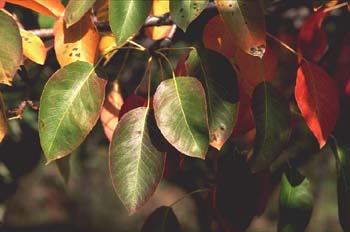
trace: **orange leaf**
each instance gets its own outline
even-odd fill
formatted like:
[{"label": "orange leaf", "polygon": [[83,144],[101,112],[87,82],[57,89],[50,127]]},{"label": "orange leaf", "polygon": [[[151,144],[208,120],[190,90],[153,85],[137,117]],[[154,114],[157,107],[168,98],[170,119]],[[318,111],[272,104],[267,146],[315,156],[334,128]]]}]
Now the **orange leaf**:
[{"label": "orange leaf", "polygon": [[237,48],[232,41],[232,38],[228,29],[226,28],[222,19],[219,15],[218,15],[210,19],[210,20],[204,28],[203,37],[204,46],[207,48],[211,49],[220,53],[226,57],[226,58],[230,59],[235,55]]},{"label": "orange leaf", "polygon": [[314,62],[318,62],[326,52],[328,46],[327,41],[327,37],[326,33],[322,28],[322,24],[326,16],[324,9],[320,9],[312,14],[311,16],[307,18],[299,32],[298,41],[298,54],[299,64],[301,61],[301,55],[310,60]]},{"label": "orange leaf", "polygon": [[50,16],[57,18],[63,15],[64,10],[64,6],[62,4],[60,0],[6,0],[6,2],[7,2],[22,6],[38,12],[45,15]]},{"label": "orange leaf", "polygon": [[24,30],[20,30],[20,33],[22,37],[23,53],[27,58],[39,64],[43,65],[45,62],[47,51],[45,46],[42,40],[37,36],[30,32]]},{"label": "orange leaf", "polygon": [[[167,37],[171,30],[172,26],[168,25],[164,25],[166,26],[160,26],[150,27],[146,28],[145,32],[148,37],[154,40],[159,40],[163,39]],[[166,13],[170,11],[169,8],[170,4],[169,0],[153,0],[152,8],[151,11],[151,15],[155,15],[158,16]]]},{"label": "orange leaf", "polygon": [[3,8],[5,5],[5,0],[0,0],[0,8]]},{"label": "orange leaf", "polygon": [[98,44],[99,42],[99,36],[96,28],[91,19],[90,15],[86,14],[81,20],[67,29],[63,20],[63,16],[56,22],[54,27],[55,41],[55,50],[58,62],[62,67],[77,60],[81,61],[85,61],[92,64],[95,62]]},{"label": "orange leaf", "polygon": [[339,111],[338,91],[334,82],[328,74],[321,68],[315,64],[308,62],[303,62],[298,70],[297,75],[295,91],[295,97],[299,108],[308,126],[318,141],[321,149],[325,145],[328,137],[334,128],[338,117]]},{"label": "orange leaf", "polygon": [[106,35],[103,35],[100,40],[98,48],[101,55],[105,56],[106,60],[109,60],[112,56],[113,55],[112,52],[114,50],[117,48],[116,44],[116,40],[114,35],[112,34],[114,33],[110,33]]},{"label": "orange leaf", "polygon": [[110,142],[112,139],[113,133],[118,123],[119,117],[119,113],[123,104],[123,100],[118,82],[114,82],[111,90],[107,98],[106,98],[101,112],[100,119],[102,123],[103,128],[107,138]]}]

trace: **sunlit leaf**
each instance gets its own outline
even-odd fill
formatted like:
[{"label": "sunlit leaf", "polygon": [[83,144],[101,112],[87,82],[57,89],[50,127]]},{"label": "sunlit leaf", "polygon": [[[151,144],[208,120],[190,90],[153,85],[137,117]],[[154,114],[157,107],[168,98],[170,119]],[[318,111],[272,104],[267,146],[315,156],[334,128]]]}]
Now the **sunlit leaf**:
[{"label": "sunlit leaf", "polygon": [[332,149],[335,156],[336,163],[337,177],[337,185],[338,207],[338,214],[340,223],[344,231],[350,231],[350,145],[340,144],[334,139],[332,139],[330,144]]},{"label": "sunlit leaf", "polygon": [[283,174],[281,183],[281,187],[279,201],[279,213],[278,228],[278,232],[297,232],[304,231],[310,219],[313,207],[313,197],[309,180],[305,178],[295,171],[293,173],[289,173],[289,175]]},{"label": "sunlit leaf", "polygon": [[98,48],[101,55],[105,57],[107,63],[113,56],[113,51],[116,50],[116,40],[113,34],[112,33],[108,33],[110,34],[103,35],[100,40]]},{"label": "sunlit leaf", "polygon": [[4,12],[0,10],[0,83],[8,85],[11,85],[13,78],[23,61],[22,52],[22,41],[21,36],[19,30],[15,21],[11,16]]},{"label": "sunlit leaf", "polygon": [[211,50],[199,49],[197,53],[196,49],[191,52],[186,63],[188,68],[188,75],[198,77],[201,81],[205,89],[208,111],[210,142],[212,146],[220,150],[222,146],[231,135],[237,116],[238,97],[239,93],[238,83],[235,72],[230,63],[226,58],[218,53]]},{"label": "sunlit leaf", "polygon": [[268,82],[263,82],[257,86],[253,94],[252,102],[252,106],[256,128],[256,136],[252,164],[252,170],[257,171],[268,168],[271,163],[287,144],[289,138],[291,117],[288,103],[280,93]]},{"label": "sunlit leaf", "polygon": [[208,120],[205,93],[200,81],[192,77],[179,77],[163,81],[158,87],[155,94],[153,103],[157,124],[162,133],[167,140],[172,145],[178,150],[186,155],[204,159],[208,148],[209,142]]},{"label": "sunlit leaf", "polygon": [[79,146],[92,129],[98,118],[103,104],[106,81],[97,76],[92,65],[85,62],[77,61],[62,68],[55,73],[47,82],[44,89],[40,100],[39,121],[39,133],[41,145],[48,162],[61,158],[69,154]]},{"label": "sunlit leaf", "polygon": [[[169,34],[171,30],[172,26],[170,25],[165,25],[163,26],[159,26],[149,27],[145,28],[145,34],[150,38],[154,40],[158,40],[166,38]],[[169,7],[170,3],[169,0],[153,0],[152,2],[152,6],[151,15],[159,16],[169,12]]]},{"label": "sunlit leaf", "polygon": [[39,37],[32,33],[24,30],[20,30],[20,33],[22,37],[23,55],[35,62],[42,65],[45,63],[47,51],[45,46],[43,42]]},{"label": "sunlit leaf", "polygon": [[5,0],[0,0],[0,8],[3,8],[5,5]]},{"label": "sunlit leaf", "polygon": [[163,206],[161,206],[155,210],[149,215],[144,224],[141,230],[141,232],[181,232],[181,227],[176,216],[171,207]]},{"label": "sunlit leaf", "polygon": [[265,37],[266,33],[265,28],[265,19],[262,7],[260,1],[234,0],[215,0],[216,4],[221,15],[234,40],[234,43],[244,51],[249,54],[255,56],[261,57],[264,55],[266,47],[266,41]]},{"label": "sunlit leaf", "polygon": [[38,12],[45,15],[50,16],[57,18],[61,16],[64,12],[64,7],[61,2],[60,0],[6,0],[6,2],[7,2],[22,6]]},{"label": "sunlit leaf", "polygon": [[119,113],[123,104],[123,100],[118,82],[115,81],[112,88],[107,97],[105,100],[101,113],[100,118],[105,133],[109,141],[113,140],[112,139],[113,133],[118,123],[119,117]]},{"label": "sunlit leaf", "polygon": [[1,143],[6,134],[7,130],[7,120],[5,106],[2,96],[1,91],[0,94],[0,143]]},{"label": "sunlit leaf", "polygon": [[64,15],[64,20],[66,24],[67,27],[69,27],[74,24],[78,22],[88,11],[90,9],[91,9],[96,0],[78,0],[80,1],[74,0],[70,0],[67,5],[66,8]]},{"label": "sunlit leaf", "polygon": [[154,136],[160,133],[155,124],[153,113],[149,108],[144,107],[140,107],[126,113],[120,120],[114,133],[110,147],[109,159],[111,176],[115,190],[126,208],[130,215],[134,213],[147,202],[154,192],[160,181],[163,172],[165,160],[165,154],[161,152],[153,145],[151,136]]},{"label": "sunlit leaf", "polygon": [[339,109],[338,90],[334,82],[328,74],[320,67],[310,62],[303,62],[298,70],[295,91],[295,97],[299,108],[308,126],[318,141],[321,149],[326,143],[328,137],[334,128],[339,114]]},{"label": "sunlit leaf", "polygon": [[298,41],[299,63],[301,60],[301,56],[303,56],[309,60],[314,62],[318,62],[326,52],[328,45],[327,40],[327,36],[326,32],[322,28],[322,24],[327,14],[324,9],[320,9],[307,18],[300,30],[298,37]]},{"label": "sunlit leaf", "polygon": [[172,19],[176,24],[178,26],[185,32],[187,28],[190,23],[197,17],[198,17],[203,10],[207,5],[208,4],[208,0],[175,0],[170,1],[170,12]]},{"label": "sunlit leaf", "polygon": [[55,50],[57,59],[59,63],[62,67],[75,61],[84,61],[92,64],[95,62],[98,44],[99,40],[99,36],[96,28],[89,14],[87,14],[77,23],[67,29],[62,16],[56,23],[54,27],[55,41]]},{"label": "sunlit leaf", "polygon": [[135,0],[130,0],[128,1],[110,1],[109,16],[110,21],[110,25],[115,36],[116,40],[117,46],[121,46],[129,39],[135,35],[141,28],[150,12],[152,5],[152,0],[141,0],[143,1]]}]

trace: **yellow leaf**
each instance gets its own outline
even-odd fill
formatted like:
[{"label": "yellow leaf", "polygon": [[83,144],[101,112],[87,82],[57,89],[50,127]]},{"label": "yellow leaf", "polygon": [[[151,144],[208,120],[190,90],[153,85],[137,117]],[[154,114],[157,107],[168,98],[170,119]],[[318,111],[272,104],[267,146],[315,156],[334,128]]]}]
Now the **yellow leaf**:
[{"label": "yellow leaf", "polygon": [[61,2],[60,0],[6,0],[6,2],[7,2],[25,7],[38,12],[45,15],[50,16],[57,18],[61,16],[62,15],[64,11],[64,7]]},{"label": "yellow leaf", "polygon": [[102,36],[99,43],[99,50],[101,54],[101,55],[105,56],[106,59],[109,60],[112,54],[110,53],[111,51],[116,49],[117,48],[116,41],[115,37],[114,37],[113,33],[108,33],[110,34],[104,35]]},{"label": "yellow leaf", "polygon": [[[170,32],[170,31],[172,27],[173,26],[167,25],[163,26],[158,26],[150,27],[146,28],[145,32],[148,37],[154,40],[158,40],[166,38]],[[153,15],[158,16],[166,13],[170,11],[169,8],[169,4],[170,6],[169,0],[153,0],[152,10],[151,11],[151,15]]]},{"label": "yellow leaf", "polygon": [[96,28],[91,19],[90,15],[86,14],[80,21],[68,28],[67,29],[63,19],[63,16],[56,22],[54,27],[55,43],[54,45],[57,59],[59,63],[62,67],[73,62],[78,61],[84,61],[89,63],[94,64],[96,57],[97,49],[99,41],[99,36]]},{"label": "yellow leaf", "polygon": [[120,110],[123,104],[123,100],[119,86],[118,82],[115,81],[111,90],[108,96],[105,100],[101,113],[100,119],[102,123],[106,136],[110,142],[112,139],[113,133],[118,123]]},{"label": "yellow leaf", "polygon": [[0,91],[0,143],[1,143],[7,131],[7,120],[5,110],[5,105]]},{"label": "yellow leaf", "polygon": [[29,59],[39,64],[43,65],[45,62],[47,51],[43,42],[39,37],[32,33],[24,30],[20,30],[20,33],[22,37],[23,54]]}]

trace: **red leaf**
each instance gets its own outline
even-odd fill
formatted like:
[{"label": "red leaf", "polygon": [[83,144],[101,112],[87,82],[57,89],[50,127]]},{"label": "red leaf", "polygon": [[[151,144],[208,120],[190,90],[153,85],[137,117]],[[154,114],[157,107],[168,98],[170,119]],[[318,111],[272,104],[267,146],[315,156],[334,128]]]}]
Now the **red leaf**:
[{"label": "red leaf", "polygon": [[5,0],[0,0],[0,8],[3,8],[5,5]]},{"label": "red leaf", "polygon": [[134,94],[131,94],[125,101],[120,110],[119,115],[119,119],[121,119],[123,115],[131,110],[142,106],[146,104],[146,102],[147,102],[145,98],[138,96]]},{"label": "red leaf", "polygon": [[344,93],[345,95],[350,96],[350,33],[346,33],[342,46],[340,50],[341,51],[339,56],[337,62],[334,74],[334,77],[337,82],[342,94]]},{"label": "red leaf", "polygon": [[301,61],[301,55],[310,60],[314,62],[318,62],[326,52],[328,46],[327,43],[327,37],[326,33],[322,28],[322,23],[326,16],[324,9],[320,9],[307,18],[299,32],[298,42],[299,64]]},{"label": "red leaf", "polygon": [[186,65],[186,61],[189,55],[189,52],[187,52],[183,55],[182,55],[178,61],[177,65],[174,71],[175,75],[178,76],[187,76],[188,74],[187,66]]},{"label": "red leaf", "polygon": [[315,64],[308,62],[303,62],[298,70],[295,91],[295,97],[299,108],[308,126],[319,142],[321,148],[325,145],[328,137],[334,128],[338,117],[339,111],[338,90],[334,82],[324,70]]}]

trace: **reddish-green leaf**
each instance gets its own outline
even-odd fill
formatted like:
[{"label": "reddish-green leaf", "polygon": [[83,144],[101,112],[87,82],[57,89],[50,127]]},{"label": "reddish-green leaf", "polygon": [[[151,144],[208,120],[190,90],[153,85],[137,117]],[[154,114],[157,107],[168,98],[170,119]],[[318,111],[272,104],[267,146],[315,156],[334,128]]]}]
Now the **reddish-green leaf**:
[{"label": "reddish-green leaf", "polygon": [[109,19],[111,28],[116,38],[116,42],[117,46],[121,46],[126,43],[128,39],[132,38],[141,28],[145,20],[149,14],[152,6],[152,1],[148,0],[142,0],[114,1],[110,1],[109,14]]},{"label": "reddish-green leaf", "polygon": [[7,130],[7,120],[5,106],[2,96],[1,91],[0,94],[0,143],[1,143],[6,134]]},{"label": "reddish-green leaf", "polygon": [[211,50],[199,49],[198,51],[194,50],[191,52],[186,63],[188,72],[188,75],[198,77],[201,81],[205,89],[208,109],[209,126],[210,144],[214,147],[220,150],[222,146],[231,135],[237,116],[238,97],[239,93],[238,83],[235,72],[228,60],[223,56],[218,53]]},{"label": "reddish-green leaf", "polygon": [[78,147],[93,128],[100,114],[104,98],[106,81],[97,76],[92,65],[85,62],[77,61],[62,68],[55,73],[48,81],[45,86],[40,100],[39,121],[39,130],[40,142],[48,162],[64,157],[70,153]]},{"label": "reddish-green leaf", "polygon": [[271,163],[282,150],[284,148],[288,141],[290,133],[290,123],[291,119],[288,102],[284,98],[269,82],[263,82],[257,86],[253,94],[252,106],[256,128],[256,136],[252,164],[252,168],[255,172],[269,167]]},{"label": "reddish-green leaf", "polygon": [[11,16],[4,12],[5,11],[0,10],[0,83],[8,85],[11,85],[13,78],[23,61],[22,50],[22,39],[17,25],[15,21]]},{"label": "reddish-green leaf", "polygon": [[265,19],[262,7],[260,1],[234,0],[215,0],[219,11],[222,17],[234,40],[234,43],[244,51],[249,54],[254,56],[263,57],[266,47],[266,41],[265,37],[266,33],[265,28]]},{"label": "reddish-green leaf", "polygon": [[6,2],[7,2],[22,6],[38,12],[45,15],[55,17],[57,18],[61,16],[64,12],[64,7],[61,2],[60,0],[6,0]]},{"label": "reddish-green leaf", "polygon": [[78,22],[88,11],[92,7],[96,0],[78,0],[80,1],[75,0],[71,0],[69,1],[64,14],[64,20],[66,24],[67,27],[69,27],[74,24]]},{"label": "reddish-green leaf", "polygon": [[153,211],[151,215],[149,215],[143,226],[141,230],[141,232],[181,232],[181,227],[176,216],[171,207],[163,206],[162,206]]},{"label": "reddish-green leaf", "polygon": [[283,174],[282,178],[280,194],[279,203],[279,211],[278,232],[297,232],[304,231],[310,219],[313,207],[313,197],[311,189],[310,183],[307,178],[302,177],[296,170],[292,172],[294,173]]},{"label": "reddish-green leaf", "polygon": [[153,145],[151,136],[156,136],[160,133],[155,123],[153,114],[148,107],[140,107],[126,113],[120,120],[114,133],[110,147],[109,159],[110,167],[110,172],[115,190],[126,208],[130,215],[134,213],[147,202],[154,192],[160,181],[163,172],[165,160],[165,154],[161,152]]},{"label": "reddish-green leaf", "polygon": [[300,30],[298,38],[298,42],[299,62],[301,61],[301,56],[303,56],[310,60],[314,62],[318,62],[326,52],[328,46],[327,41],[327,37],[326,33],[322,28],[322,24],[327,14],[324,9],[320,9],[312,14],[304,23]]},{"label": "reddish-green leaf", "polygon": [[159,128],[166,139],[178,150],[188,156],[204,159],[209,145],[209,138],[208,123],[207,108],[204,90],[200,81],[192,77],[178,77],[176,78],[163,81],[158,87],[154,96],[153,104],[155,112],[155,117]]},{"label": "reddish-green leaf", "polygon": [[339,114],[339,108],[338,91],[334,82],[322,68],[310,62],[303,62],[298,70],[295,91],[295,97],[299,108],[308,126],[318,141],[321,149],[326,143],[328,137],[334,128]]},{"label": "reddish-green leaf", "polygon": [[170,3],[170,13],[173,21],[185,32],[187,28],[190,23],[197,17],[198,17],[203,10],[207,5],[208,4],[208,0],[171,0]]}]

